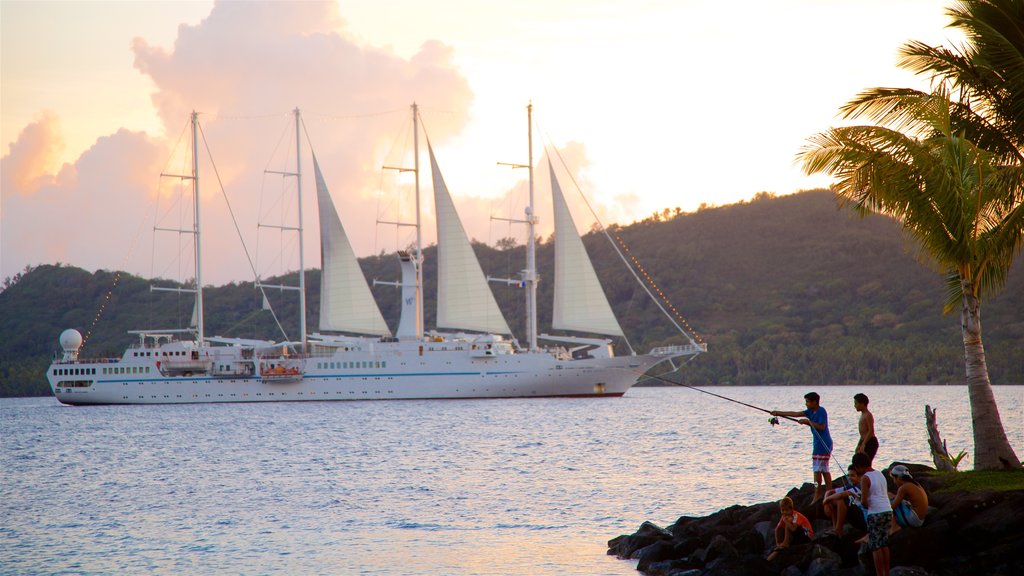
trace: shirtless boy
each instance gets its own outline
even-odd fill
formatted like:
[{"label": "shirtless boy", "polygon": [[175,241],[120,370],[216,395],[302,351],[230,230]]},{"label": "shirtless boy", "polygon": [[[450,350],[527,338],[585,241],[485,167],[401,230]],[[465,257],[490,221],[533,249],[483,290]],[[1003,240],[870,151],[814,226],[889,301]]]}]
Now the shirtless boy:
[{"label": "shirtless boy", "polygon": [[897,490],[896,495],[892,501],[893,517],[891,533],[895,533],[903,527],[921,527],[928,510],[928,497],[926,492],[913,478],[908,468],[903,465],[896,465],[890,470],[890,474],[894,480]]},{"label": "shirtless boy", "polygon": [[874,420],[873,415],[868,408],[869,399],[864,393],[859,393],[854,396],[854,407],[860,413],[859,426],[860,439],[854,452],[862,452],[866,454],[873,460],[877,452],[879,445],[874,429]]}]

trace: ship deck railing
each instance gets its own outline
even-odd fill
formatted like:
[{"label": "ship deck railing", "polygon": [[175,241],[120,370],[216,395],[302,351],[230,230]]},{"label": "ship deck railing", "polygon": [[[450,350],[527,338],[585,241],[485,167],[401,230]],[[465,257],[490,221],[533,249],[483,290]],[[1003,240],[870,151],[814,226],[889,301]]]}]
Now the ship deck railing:
[{"label": "ship deck railing", "polygon": [[63,359],[56,355],[62,353],[56,353],[52,364],[97,364],[116,363],[121,361],[121,358],[112,358],[108,357],[104,358],[93,358]]},{"label": "ship deck railing", "polygon": [[651,350],[649,355],[656,356],[681,356],[694,355],[707,352],[707,344],[688,344],[686,345],[681,345],[658,347]]}]

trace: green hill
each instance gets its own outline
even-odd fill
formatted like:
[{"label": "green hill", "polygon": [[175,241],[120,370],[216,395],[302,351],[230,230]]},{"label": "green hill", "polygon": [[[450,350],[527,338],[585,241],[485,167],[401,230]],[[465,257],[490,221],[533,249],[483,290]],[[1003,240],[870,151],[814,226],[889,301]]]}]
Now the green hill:
[{"label": "green hill", "polygon": [[[914,243],[903,238],[897,224],[882,217],[859,218],[838,207],[830,192],[814,191],[779,197],[763,194],[750,202],[673,215],[667,212],[632,225],[611,228],[709,346],[709,352],[690,362],[678,376],[688,384],[962,383],[964,369],[958,315],[943,316],[944,284],[941,275],[917,262]],[[69,266],[43,265],[11,280],[0,294],[0,396],[49,394],[43,373],[57,347],[59,332],[72,326],[88,336],[83,353],[88,356],[119,355],[132,340],[127,330],[186,326],[191,316],[192,296],[150,291],[150,281],[127,274],[102,271],[91,273]],[[636,350],[683,341],[629,274],[604,235],[591,233],[583,238],[623,327]],[[993,383],[1024,383],[1024,266],[1017,264],[1002,294],[984,301],[983,316],[987,359]],[[205,290],[207,334],[213,335],[282,339],[253,285],[232,283]],[[513,278],[524,265],[524,247],[505,245],[503,249],[475,244],[485,274]],[[543,332],[549,326],[553,267],[552,243],[544,242],[538,249],[540,321]],[[518,337],[522,338],[523,292],[518,288],[494,285],[496,297]],[[297,300],[293,292],[271,292],[269,297],[290,338],[298,333]],[[367,278],[396,279],[400,273],[395,256],[362,258]],[[436,261],[433,248],[426,249],[426,324],[433,326]],[[398,300],[394,287],[374,287],[373,291],[392,328],[397,324]],[[307,272],[309,330],[317,331],[319,270]],[[296,273],[267,281],[294,285]]]}]

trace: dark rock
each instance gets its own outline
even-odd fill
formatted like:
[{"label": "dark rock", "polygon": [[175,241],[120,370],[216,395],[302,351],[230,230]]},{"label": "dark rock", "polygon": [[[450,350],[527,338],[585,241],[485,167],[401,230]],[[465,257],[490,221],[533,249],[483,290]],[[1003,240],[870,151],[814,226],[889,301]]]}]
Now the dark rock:
[{"label": "dark rock", "polygon": [[700,576],[701,570],[685,560],[674,559],[651,563],[646,569],[644,573],[650,576],[679,576],[685,574],[692,574],[695,576]]},{"label": "dark rock", "polygon": [[772,573],[766,561],[762,565],[752,564],[744,561],[738,558],[726,557],[719,557],[707,563],[703,572],[704,576],[767,576]]},{"label": "dark rock", "polygon": [[838,572],[842,566],[842,559],[840,555],[821,545],[813,545],[811,553],[811,560],[805,572],[806,576],[831,576]]},{"label": "dark rock", "polygon": [[686,570],[675,572],[671,572],[665,576],[702,576],[702,570],[698,569],[687,569]]},{"label": "dark rock", "polygon": [[774,528],[777,522],[767,521],[763,521],[755,524],[753,530],[756,534],[760,535],[763,540],[764,546],[764,553],[768,553],[775,545],[774,534]]},{"label": "dark rock", "polygon": [[765,539],[760,533],[754,530],[749,530],[740,535],[735,542],[735,550],[742,555],[762,555],[767,552]]},{"label": "dark rock", "polygon": [[680,536],[684,535],[684,531],[687,525],[693,521],[698,519],[697,517],[681,516],[675,523],[667,529],[672,533],[673,536]]},{"label": "dark rock", "polygon": [[615,552],[613,550],[618,548],[619,544],[625,539],[628,538],[628,535],[621,535],[611,539],[607,542],[607,546],[609,549],[607,554],[612,556]]},{"label": "dark rock", "polygon": [[652,544],[661,540],[658,538],[634,535],[629,535],[620,540],[615,548],[609,550],[609,554],[614,553],[619,559],[628,559],[632,558],[635,552]]},{"label": "dark rock", "polygon": [[632,557],[639,560],[637,570],[646,571],[651,563],[667,560],[681,559],[681,556],[677,555],[675,548],[671,542],[666,540],[659,540],[635,552]]},{"label": "dark rock", "polygon": [[673,537],[673,534],[668,530],[648,521],[644,521],[635,533],[636,535],[659,538],[669,539]]},{"label": "dark rock", "polygon": [[779,551],[778,555],[772,560],[772,564],[778,569],[791,565],[799,565],[802,569],[809,563],[812,544],[803,544],[799,545],[790,546]]},{"label": "dark rock", "polygon": [[890,570],[890,576],[930,576],[929,572],[923,568],[916,566],[893,566]]},{"label": "dark rock", "polygon": [[738,558],[739,554],[734,546],[724,536],[718,535],[714,537],[706,550],[704,560],[708,565],[718,558],[734,559]]},{"label": "dark rock", "polygon": [[701,545],[701,541],[697,538],[682,538],[673,540],[676,552],[680,558],[688,556],[695,552]]},{"label": "dark rock", "polygon": [[[609,554],[644,559],[637,569],[646,574],[660,576],[695,576],[702,567],[702,576],[866,576],[874,573],[873,557],[866,547],[854,542],[864,532],[852,529],[864,518],[853,509],[848,515],[849,526],[842,537],[837,536],[817,505],[809,507],[814,492],[814,485],[806,484],[788,494],[816,527],[813,543],[793,546],[783,550],[769,563],[764,557],[774,545],[774,529],[779,515],[777,501],[750,506],[732,506],[705,517],[682,516],[668,530],[645,522],[635,534],[620,536],[609,541]],[[921,528],[904,528],[891,537],[889,546],[893,575],[898,576],[959,576],[969,574],[992,576],[1024,576],[1024,491],[948,493],[940,491],[946,475],[930,476],[925,468],[911,467],[915,477],[928,491],[932,507]]]}]

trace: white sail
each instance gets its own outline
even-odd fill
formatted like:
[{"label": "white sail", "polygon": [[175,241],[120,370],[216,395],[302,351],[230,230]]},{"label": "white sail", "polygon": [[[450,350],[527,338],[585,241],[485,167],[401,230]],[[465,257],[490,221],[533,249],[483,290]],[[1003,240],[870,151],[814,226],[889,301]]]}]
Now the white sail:
[{"label": "white sail", "polygon": [[555,272],[553,314],[552,327],[558,329],[612,335],[624,335],[613,313],[580,237],[553,170],[549,163],[553,204],[555,235]]},{"label": "white sail", "polygon": [[319,324],[320,330],[338,331],[374,335],[391,335],[389,330],[373,297],[331,198],[314,154],[313,159],[316,181],[320,227],[322,269],[321,282],[320,319]]},{"label": "white sail", "polygon": [[428,143],[430,156],[437,218],[438,258],[437,326],[441,327],[501,334],[511,334],[508,324],[500,311],[469,241],[438,167],[432,149]]}]

